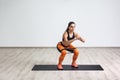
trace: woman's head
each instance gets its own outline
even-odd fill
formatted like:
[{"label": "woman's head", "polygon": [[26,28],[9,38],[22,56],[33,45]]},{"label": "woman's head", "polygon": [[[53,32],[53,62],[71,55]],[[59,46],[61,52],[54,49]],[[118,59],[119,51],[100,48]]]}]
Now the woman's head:
[{"label": "woman's head", "polygon": [[75,22],[72,21],[68,23],[68,26],[66,30],[67,32],[70,31],[74,31],[75,26]]}]

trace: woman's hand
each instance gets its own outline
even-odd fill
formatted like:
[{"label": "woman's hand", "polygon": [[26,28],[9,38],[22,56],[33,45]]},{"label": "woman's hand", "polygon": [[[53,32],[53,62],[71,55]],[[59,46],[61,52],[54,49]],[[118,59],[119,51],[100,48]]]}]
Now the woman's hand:
[{"label": "woman's hand", "polygon": [[84,43],[85,43],[85,40],[84,39],[80,40]]},{"label": "woman's hand", "polygon": [[80,36],[77,32],[76,34],[75,32],[76,40],[79,40],[83,42],[84,44],[85,40],[81,37]]},{"label": "woman's hand", "polygon": [[84,44],[85,42],[85,40],[83,38],[79,37],[77,37],[77,40],[79,40],[83,42]]}]

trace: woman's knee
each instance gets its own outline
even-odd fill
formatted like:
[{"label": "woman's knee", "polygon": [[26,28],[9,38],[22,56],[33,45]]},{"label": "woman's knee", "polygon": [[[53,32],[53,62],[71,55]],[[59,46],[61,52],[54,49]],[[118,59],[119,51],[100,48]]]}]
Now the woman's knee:
[{"label": "woman's knee", "polygon": [[79,54],[79,50],[78,49],[74,49],[74,54],[78,55]]},{"label": "woman's knee", "polygon": [[64,50],[60,53],[63,55],[66,55],[67,51],[66,53],[66,50]]}]

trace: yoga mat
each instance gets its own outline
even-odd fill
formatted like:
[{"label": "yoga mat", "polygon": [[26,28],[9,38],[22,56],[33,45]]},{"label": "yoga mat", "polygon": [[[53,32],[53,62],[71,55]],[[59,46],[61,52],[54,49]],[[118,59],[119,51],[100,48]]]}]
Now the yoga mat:
[{"label": "yoga mat", "polygon": [[[104,69],[99,65],[78,65],[78,68],[74,68],[70,66],[72,65],[63,65],[63,70],[60,71],[68,70],[74,70],[79,71],[79,70],[83,71],[84,70],[88,70],[93,71],[100,70],[100,71]],[[57,68],[57,65],[34,65],[34,68],[33,66],[32,71],[53,71],[58,70],[59,71]]]}]

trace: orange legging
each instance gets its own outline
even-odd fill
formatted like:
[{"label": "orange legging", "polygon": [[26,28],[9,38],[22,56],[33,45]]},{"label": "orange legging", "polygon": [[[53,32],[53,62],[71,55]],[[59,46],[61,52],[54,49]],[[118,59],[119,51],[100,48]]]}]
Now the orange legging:
[{"label": "orange legging", "polygon": [[70,44],[69,46],[65,46],[61,43],[63,42],[60,42],[57,44],[57,48],[61,54],[59,58],[59,63],[57,64],[62,64],[63,61],[66,54],[66,51],[69,51],[74,53],[73,58],[73,62],[71,63],[75,63],[79,54],[79,50],[77,48]]}]

